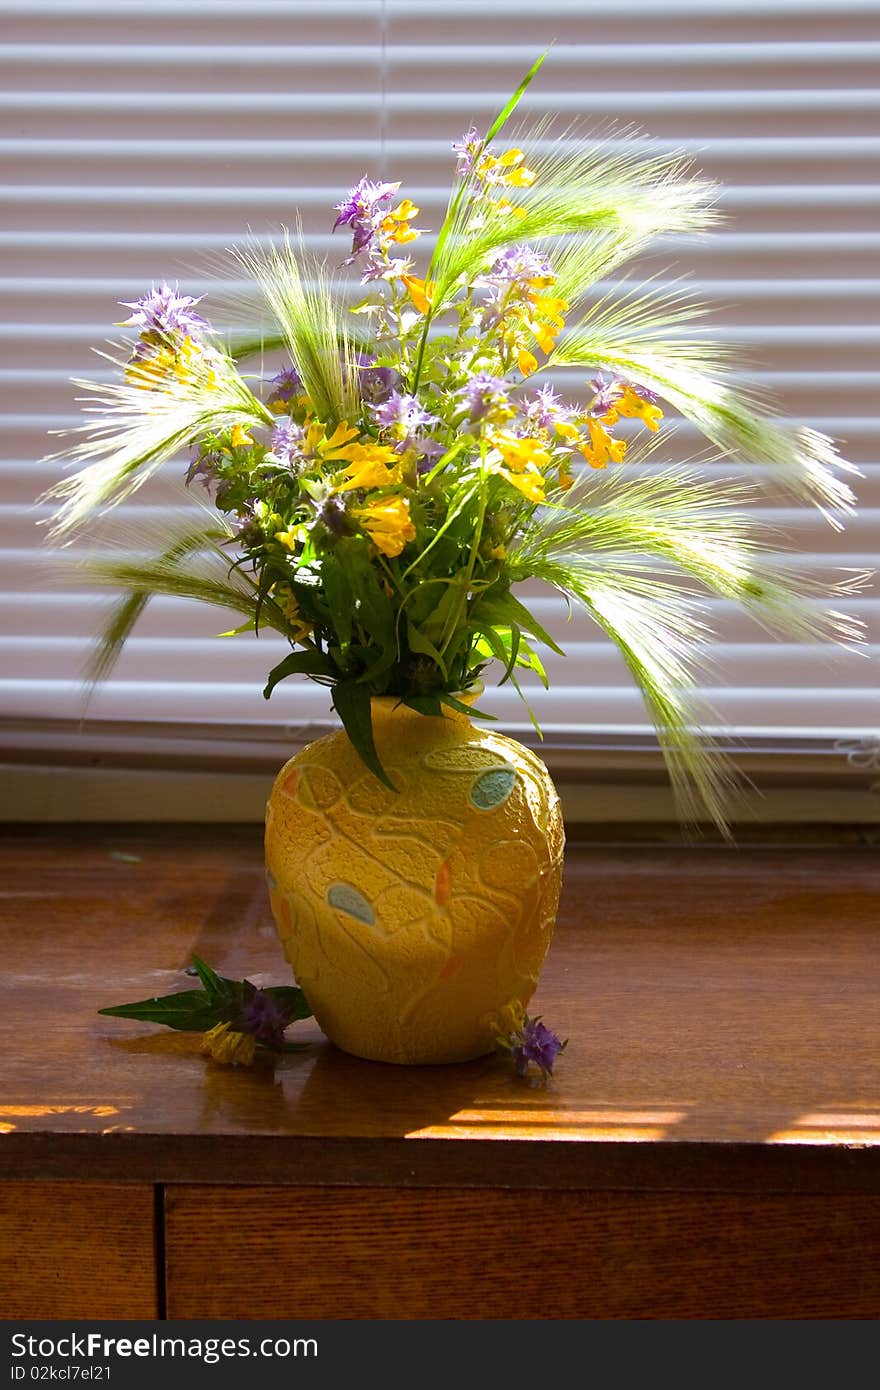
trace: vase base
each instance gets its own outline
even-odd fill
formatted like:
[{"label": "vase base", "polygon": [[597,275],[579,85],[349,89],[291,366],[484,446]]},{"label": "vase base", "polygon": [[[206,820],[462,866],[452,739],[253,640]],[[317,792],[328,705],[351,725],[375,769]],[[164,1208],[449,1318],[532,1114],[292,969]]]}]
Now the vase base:
[{"label": "vase base", "polygon": [[495,1051],[494,1047],[483,1046],[477,1050],[467,1049],[456,1055],[437,1055],[427,1056],[422,1053],[411,1055],[401,1051],[393,1055],[382,1053],[378,1050],[373,1054],[369,1048],[359,1049],[344,1046],[331,1040],[336,1048],[346,1055],[357,1059],[379,1064],[404,1067],[411,1066],[451,1066],[475,1061],[492,1055]]}]

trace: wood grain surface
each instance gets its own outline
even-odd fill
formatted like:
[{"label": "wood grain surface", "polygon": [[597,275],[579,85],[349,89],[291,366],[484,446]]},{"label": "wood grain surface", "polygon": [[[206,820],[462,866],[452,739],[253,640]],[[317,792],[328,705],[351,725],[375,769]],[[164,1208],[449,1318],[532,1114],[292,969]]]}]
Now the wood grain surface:
[{"label": "wood grain surface", "polygon": [[195,1187],[169,1191],[167,1221],[168,1317],[175,1318],[455,1319],[664,1318],[876,1318],[880,1313],[880,1198],[655,1194],[431,1189],[403,1192],[356,1189]]},{"label": "wood grain surface", "polygon": [[4,965],[0,1091],[0,1176],[227,1183],[395,1185],[880,1193],[880,870],[872,849],[568,847],[560,922],[532,1009],[570,1040],[549,1087],[529,1087],[498,1057],[453,1067],[401,1068],[359,1061],[332,1048],[309,1021],[290,1030],[310,1048],[251,1070],[228,1070],[201,1057],[195,1037],[96,1015],[99,1007],[192,986],[185,970],[195,951],[223,973],[275,984],[290,980],[269,913],[258,828],[166,828],[16,835],[0,840],[0,932]]},{"label": "wood grain surface", "polygon": [[153,1319],[158,1315],[154,1243],[154,1196],[150,1186],[74,1182],[54,1183],[19,1182],[0,1185],[0,1317],[7,1319],[82,1319],[98,1316],[109,1319]]}]

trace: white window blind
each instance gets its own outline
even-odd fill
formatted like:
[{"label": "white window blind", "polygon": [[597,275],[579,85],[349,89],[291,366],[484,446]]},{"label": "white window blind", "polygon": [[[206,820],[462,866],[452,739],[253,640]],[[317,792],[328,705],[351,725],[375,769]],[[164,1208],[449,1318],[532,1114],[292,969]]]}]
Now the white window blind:
[{"label": "white window blind", "polygon": [[[289,681],[265,704],[262,679],[284,648],[268,637],[218,640],[230,617],[168,598],[153,602],[108,684],[86,706],[80,677],[88,647],[111,601],[108,596],[45,585],[34,498],[58,473],[36,461],[48,450],[47,431],[79,419],[69,376],[101,374],[90,349],[110,337],[120,301],[167,277],[191,294],[210,290],[206,260],[252,231],[276,230],[301,211],[311,245],[335,260],[346,254],[345,238],[330,238],[331,207],[362,173],[402,180],[425,225],[437,227],[453,166],[449,143],[472,122],[484,127],[539,52],[555,40],[550,58],[522,104],[527,115],[560,114],[608,141],[633,124],[645,149],[692,151],[702,172],[721,181],[725,225],[705,240],[659,244],[658,261],[692,273],[695,288],[719,305],[710,332],[743,344],[752,379],[776,393],[784,412],[830,433],[861,470],[858,514],[840,534],[809,509],[766,503],[765,510],[816,574],[877,564],[880,511],[877,399],[880,287],[878,204],[880,7],[852,0],[834,6],[791,0],[620,0],[618,4],[450,0],[150,0],[32,0],[25,6],[0,0],[2,275],[0,489],[0,718],[7,729],[102,723],[272,728],[330,722],[327,692],[305,681]],[[709,697],[724,727],[741,740],[782,747],[798,740],[829,745],[879,728],[880,601],[876,587],[837,605],[865,619],[869,656],[775,640],[720,600],[711,604],[718,632]],[[650,722],[620,657],[585,615],[567,623],[561,601],[539,595],[534,609],[569,653],[547,661],[552,687],[533,702],[551,742],[649,738]],[[515,732],[530,727],[514,691],[504,686],[483,701]],[[168,502],[151,483],[126,507],[127,518],[160,519]],[[690,452],[697,436],[680,425],[675,447]],[[712,465],[719,477],[737,466]]]}]

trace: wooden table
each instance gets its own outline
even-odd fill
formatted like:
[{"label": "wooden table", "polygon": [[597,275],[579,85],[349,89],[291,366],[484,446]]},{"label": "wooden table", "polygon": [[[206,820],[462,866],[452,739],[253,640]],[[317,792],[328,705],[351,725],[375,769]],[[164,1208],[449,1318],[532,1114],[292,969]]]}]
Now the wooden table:
[{"label": "wooden table", "polygon": [[1,843],[4,963],[0,1103],[0,1301],[6,1318],[807,1318],[880,1316],[880,880],[875,851],[860,849],[569,847],[559,927],[532,1010],[571,1039],[548,1088],[528,1086],[501,1057],[445,1068],[398,1068],[354,1060],[331,1047],[310,1022],[294,1026],[309,1051],[249,1070],[222,1068],[199,1055],[197,1038],[96,1015],[98,1007],[192,986],[184,971],[196,951],[223,973],[275,984],[289,979],[271,924],[262,874],[259,828],[140,829],[7,835]]}]

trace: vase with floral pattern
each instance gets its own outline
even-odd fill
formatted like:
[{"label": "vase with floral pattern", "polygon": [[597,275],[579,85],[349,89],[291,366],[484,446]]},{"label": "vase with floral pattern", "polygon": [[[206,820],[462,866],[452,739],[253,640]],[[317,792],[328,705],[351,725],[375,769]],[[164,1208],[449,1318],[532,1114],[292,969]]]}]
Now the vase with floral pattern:
[{"label": "vase with floral pattern", "polygon": [[342,729],[300,750],[278,773],[267,807],[265,839],[267,873],[273,913],[285,953],[324,1033],[343,1050],[366,1059],[404,1064],[457,1062],[485,1055],[522,1012],[534,992],[553,932],[561,886],[564,836],[559,798],[544,763],[519,741],[477,725],[463,711],[447,710],[442,718],[422,716],[390,696],[373,700],[375,748],[394,788],[384,787],[365,765]]}]

